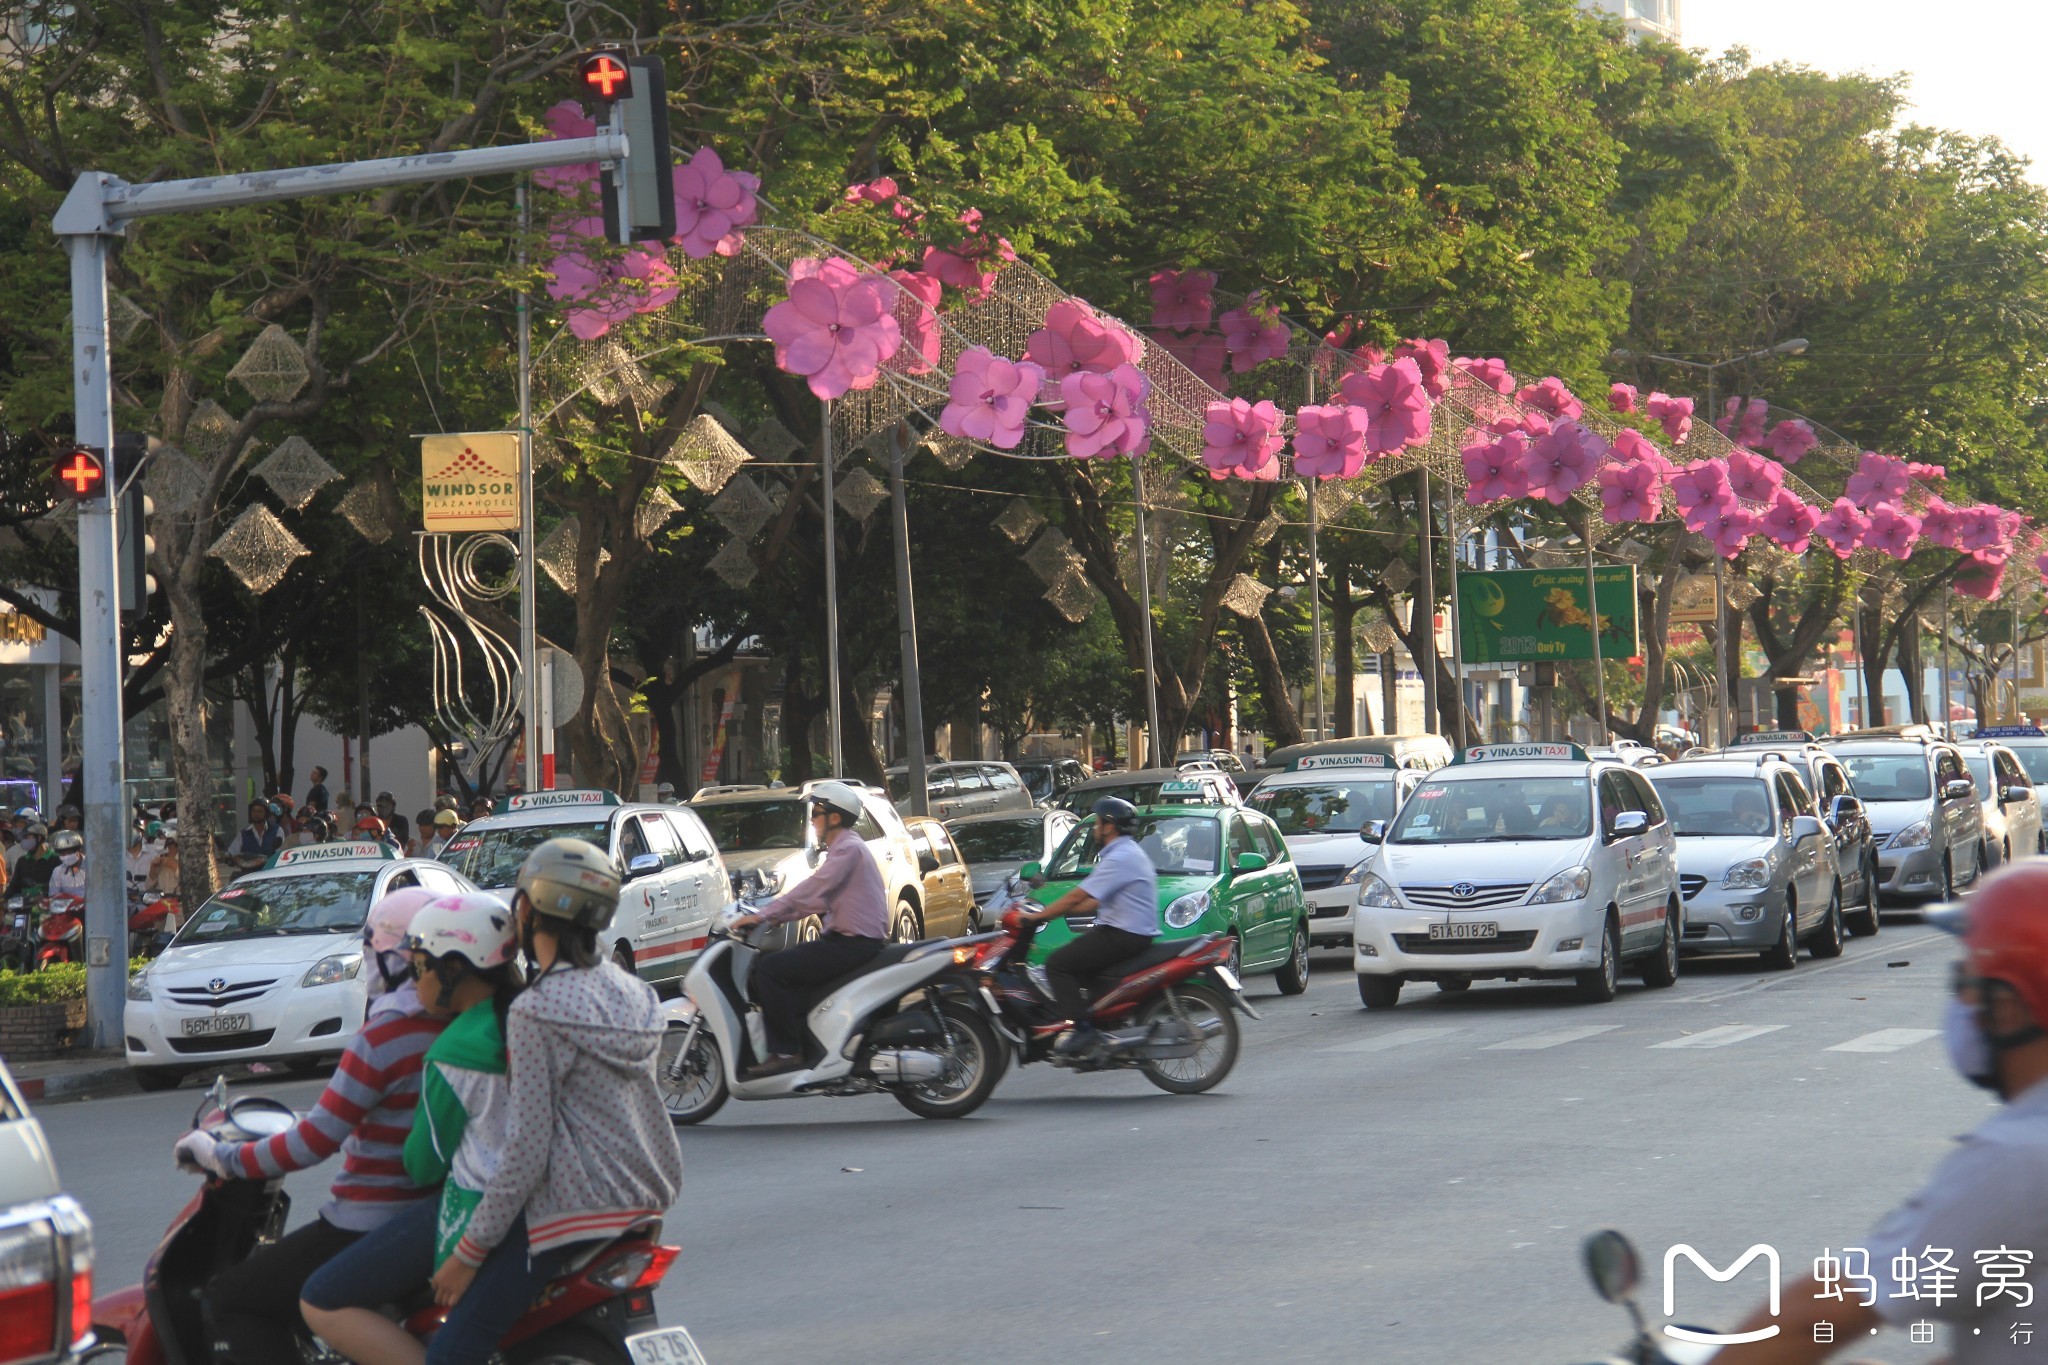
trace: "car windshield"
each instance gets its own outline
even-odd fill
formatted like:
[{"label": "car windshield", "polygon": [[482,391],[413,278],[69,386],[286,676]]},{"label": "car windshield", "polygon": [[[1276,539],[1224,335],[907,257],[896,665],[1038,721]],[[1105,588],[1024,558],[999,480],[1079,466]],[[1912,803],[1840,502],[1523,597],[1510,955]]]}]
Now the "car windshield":
[{"label": "car windshield", "polygon": [[893,771],[885,774],[886,789],[892,802],[900,803],[908,799],[910,792],[909,777],[907,771]]},{"label": "car windshield", "polygon": [[1283,835],[1359,833],[1369,821],[1390,819],[1394,812],[1395,783],[1391,774],[1383,780],[1344,782],[1264,788],[1254,793],[1248,804],[1273,819]]},{"label": "car windshield", "polygon": [[1081,813],[1090,812],[1097,801],[1110,797],[1120,798],[1135,806],[1157,804],[1162,781],[1151,781],[1096,787],[1071,789],[1059,802],[1064,808]]},{"label": "car windshield", "polygon": [[[1218,871],[1221,842],[1220,821],[1210,817],[1177,815],[1139,816],[1132,835],[1160,875],[1210,875]],[[1096,848],[1092,825],[1078,825],[1064,843],[1047,874],[1049,880],[1066,880],[1084,877],[1092,868]]]},{"label": "car windshield", "polygon": [[1054,768],[1048,764],[1018,764],[1017,770],[1026,789],[1035,800],[1041,800],[1050,795],[1054,784]]},{"label": "car windshield", "polygon": [[1840,759],[1849,772],[1858,796],[1866,802],[1909,801],[1927,800],[1932,794],[1927,759],[1920,752],[1902,753],[1842,754]]},{"label": "car windshield", "polygon": [[1673,820],[1675,834],[1682,836],[1763,836],[1772,830],[1771,803],[1767,785],[1757,778],[1671,775],[1652,775],[1651,782]]},{"label": "car windshield", "polygon": [[777,799],[766,801],[725,802],[709,803],[693,808],[707,827],[714,844],[723,853],[770,849],[796,849],[804,847],[807,819],[804,800],[798,799]]},{"label": "car windshield", "polygon": [[1426,781],[1411,795],[1391,833],[1391,842],[1404,844],[1506,842],[1586,838],[1591,828],[1589,784],[1585,777],[1527,778],[1443,778]]},{"label": "car windshield", "polygon": [[602,850],[609,850],[609,821],[564,822],[499,827],[482,831],[464,831],[457,836],[442,853],[440,858],[481,888],[494,889],[513,886],[528,854],[541,843],[554,838],[572,838],[587,842]]},{"label": "car windshield", "polygon": [[966,863],[1002,863],[1019,864],[1040,859],[1043,855],[1042,840],[1042,822],[1034,818],[1002,821],[975,822],[952,827],[950,833]]},{"label": "car windshield", "polygon": [[359,930],[366,916],[376,872],[360,872],[266,878],[240,882],[225,888],[209,899],[175,937],[177,946],[279,936],[323,934]]}]

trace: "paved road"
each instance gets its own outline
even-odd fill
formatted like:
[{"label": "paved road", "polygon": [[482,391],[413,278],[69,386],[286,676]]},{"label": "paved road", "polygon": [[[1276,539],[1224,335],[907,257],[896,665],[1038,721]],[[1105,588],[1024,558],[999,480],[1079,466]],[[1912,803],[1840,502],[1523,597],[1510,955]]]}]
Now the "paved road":
[{"label": "paved road", "polygon": [[[1342,956],[1319,960],[1310,992],[1290,1000],[1254,984],[1261,1011],[1233,1077],[1209,1097],[1170,1097],[1131,1075],[1073,1077],[1038,1066],[1013,1074],[979,1116],[952,1125],[916,1120],[885,1097],[728,1107],[707,1127],[683,1132],[687,1188],[669,1226],[685,1250],[660,1299],[664,1320],[689,1324],[714,1365],[760,1362],[1326,1361],[1526,1363],[1586,1361],[1622,1340],[1622,1316],[1593,1298],[1576,1263],[1579,1238],[1603,1224],[1630,1231],[1650,1260],[1652,1313],[1662,1249],[1685,1240],[1722,1263],[1759,1240],[1781,1249],[1789,1275],[1825,1248],[1850,1245],[1986,1111],[1989,1098],[1953,1077],[1935,1035],[1953,943],[1906,918],[1837,960],[1766,975],[1749,962],[1692,963],[1675,989],[1630,988],[1611,1006],[1578,1006],[1561,987],[1480,985],[1458,996],[1413,986],[1393,1013],[1364,1013]],[[129,1283],[188,1186],[167,1155],[198,1094],[181,1092],[54,1106],[43,1113],[68,1181],[96,1218],[103,1284]],[[1680,1317],[1725,1324],[1755,1300],[1758,1280],[1723,1286],[1685,1281]],[[1896,1363],[1929,1360],[1933,1353],[1888,1336],[1867,1353]],[[294,1179],[301,1217],[318,1206],[319,1173]],[[316,1086],[296,1082],[273,1091],[303,1105]]]}]

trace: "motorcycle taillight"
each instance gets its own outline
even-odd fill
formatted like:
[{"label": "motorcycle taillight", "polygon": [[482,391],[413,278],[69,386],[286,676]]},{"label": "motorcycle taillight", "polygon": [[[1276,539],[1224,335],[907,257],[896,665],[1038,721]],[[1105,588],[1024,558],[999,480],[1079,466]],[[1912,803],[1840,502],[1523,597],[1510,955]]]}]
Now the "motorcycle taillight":
[{"label": "motorcycle taillight", "polygon": [[676,1248],[641,1243],[623,1249],[591,1269],[586,1275],[588,1282],[615,1293],[622,1294],[635,1289],[651,1287],[659,1283],[678,1253]]}]

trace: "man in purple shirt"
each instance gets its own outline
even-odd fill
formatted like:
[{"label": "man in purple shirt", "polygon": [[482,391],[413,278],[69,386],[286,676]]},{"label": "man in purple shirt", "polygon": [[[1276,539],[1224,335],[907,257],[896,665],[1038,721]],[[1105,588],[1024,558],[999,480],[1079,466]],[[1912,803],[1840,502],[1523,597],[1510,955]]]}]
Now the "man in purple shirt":
[{"label": "man in purple shirt", "polygon": [[783,923],[819,914],[824,931],[817,940],[762,957],[752,968],[752,991],[762,1010],[770,1054],[747,1074],[762,1077],[803,1067],[804,1023],[815,989],[871,962],[884,945],[887,923],[886,893],[874,855],[853,827],[863,810],[862,793],[844,782],[826,781],[813,784],[806,793],[813,830],[827,852],[812,875],[784,894],[732,922],[731,929],[740,934],[760,923]]}]

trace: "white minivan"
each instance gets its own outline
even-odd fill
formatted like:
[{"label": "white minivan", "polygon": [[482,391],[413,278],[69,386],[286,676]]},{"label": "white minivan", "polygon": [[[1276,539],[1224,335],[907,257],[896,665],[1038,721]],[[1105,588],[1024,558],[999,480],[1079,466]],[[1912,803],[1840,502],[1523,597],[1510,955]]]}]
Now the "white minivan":
[{"label": "white minivan", "polygon": [[1513,743],[1470,747],[1422,780],[1390,825],[1367,829],[1383,839],[1361,875],[1353,921],[1354,961],[1362,1002],[1369,1008],[1393,1007],[1405,982],[1427,980],[1450,992],[1465,989],[1474,979],[1572,979],[1587,1002],[1613,999],[1624,964],[1636,964],[1646,985],[1669,986],[1677,977],[1682,920],[1674,831],[1661,803],[1642,774],[1617,761],[1593,759],[1575,744]]},{"label": "white minivan", "polygon": [[1358,888],[1376,847],[1362,838],[1373,824],[1391,822],[1405,798],[1426,775],[1421,769],[1396,767],[1390,756],[1379,752],[1300,754],[1286,770],[1263,779],[1245,803],[1276,822],[1299,874],[1307,902],[1311,943],[1319,948],[1350,945]]}]

